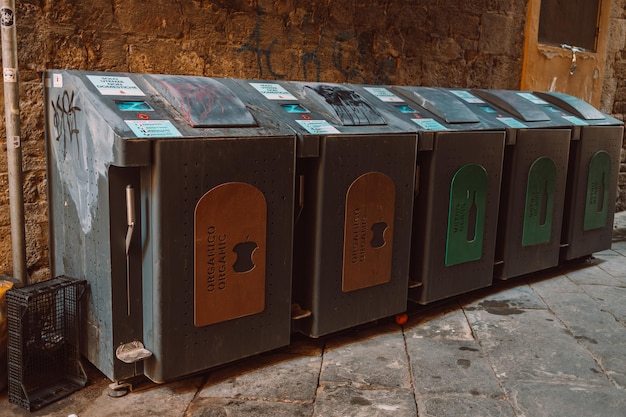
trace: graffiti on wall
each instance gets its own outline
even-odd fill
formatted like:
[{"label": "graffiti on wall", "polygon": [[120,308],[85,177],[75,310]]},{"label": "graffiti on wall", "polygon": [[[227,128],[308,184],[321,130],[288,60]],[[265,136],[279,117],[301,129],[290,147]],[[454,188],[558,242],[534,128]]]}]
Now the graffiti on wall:
[{"label": "graffiti on wall", "polygon": [[[310,33],[308,23],[313,21],[313,15],[305,14],[299,27],[302,32],[302,39],[315,38],[315,42],[303,42],[288,53],[281,49],[280,40],[270,28],[271,24],[263,8],[258,7],[255,25],[249,36],[236,52],[240,54],[250,53],[254,54],[260,77],[265,78],[283,79],[287,78],[320,81],[320,76],[323,68],[331,68],[340,74],[344,81],[361,82],[373,82],[377,84],[387,83],[395,70],[395,61],[390,65],[389,59],[385,59],[381,62],[376,61],[369,50],[356,32],[352,30],[342,30],[332,33],[324,27],[319,28],[315,33]],[[320,52],[330,50],[330,54]],[[364,72],[363,68],[367,66],[368,70]]]}]

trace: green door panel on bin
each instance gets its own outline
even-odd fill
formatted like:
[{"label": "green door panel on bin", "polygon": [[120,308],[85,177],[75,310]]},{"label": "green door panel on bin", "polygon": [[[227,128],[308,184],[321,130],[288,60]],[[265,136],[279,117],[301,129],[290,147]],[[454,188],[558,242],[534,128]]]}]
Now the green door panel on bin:
[{"label": "green door panel on bin", "polygon": [[534,161],[530,168],[528,176],[524,215],[522,239],[522,246],[529,246],[549,242],[551,238],[553,215],[555,199],[556,176],[557,170],[555,162],[551,159],[547,157],[541,157]]},{"label": "green door panel on bin", "polygon": [[451,183],[445,261],[446,267],[481,259],[482,253],[485,220],[487,189],[488,185],[487,178],[487,172],[483,166],[476,164],[465,164],[454,175]]},{"label": "green door panel on bin", "polygon": [[608,152],[601,150],[593,155],[589,164],[589,169],[587,183],[586,201],[584,215],[584,225],[583,227],[585,231],[602,228],[606,225],[608,211],[609,185],[609,181],[611,174],[611,158]]}]

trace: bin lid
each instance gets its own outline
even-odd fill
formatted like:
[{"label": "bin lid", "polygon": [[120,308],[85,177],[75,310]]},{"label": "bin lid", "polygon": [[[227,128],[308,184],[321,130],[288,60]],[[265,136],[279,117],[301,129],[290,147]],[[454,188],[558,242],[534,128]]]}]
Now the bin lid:
[{"label": "bin lid", "polygon": [[590,104],[579,98],[564,93],[556,92],[534,92],[534,94],[548,102],[549,102],[585,120],[602,120],[607,119],[605,115]]},{"label": "bin lid", "polygon": [[549,116],[539,107],[524,97],[526,93],[509,90],[472,90],[475,94],[490,102],[523,121],[528,122],[547,122],[551,120]]},{"label": "bin lid", "polygon": [[412,92],[415,100],[419,105],[450,124],[471,123],[479,123],[480,121],[474,112],[470,109],[461,101],[456,97],[440,89],[428,87],[403,87],[401,88]]},{"label": "bin lid", "polygon": [[148,81],[186,120],[191,127],[256,127],[257,123],[242,101],[227,87],[217,80],[205,77],[174,75],[145,75]]},{"label": "bin lid", "polygon": [[317,104],[340,124],[348,126],[387,125],[386,120],[360,95],[355,91],[341,85],[321,84],[313,84],[305,86],[304,92],[307,97]]}]

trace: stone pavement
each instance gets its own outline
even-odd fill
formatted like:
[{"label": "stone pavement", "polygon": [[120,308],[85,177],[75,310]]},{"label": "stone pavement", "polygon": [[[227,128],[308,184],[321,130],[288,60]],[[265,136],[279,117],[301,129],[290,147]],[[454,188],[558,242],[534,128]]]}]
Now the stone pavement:
[{"label": "stone pavement", "polygon": [[408,323],[401,327],[390,319],[317,340],[296,336],[289,347],[243,360],[200,375],[158,386],[145,384],[124,397],[112,398],[107,395],[109,381],[96,370],[88,367],[90,379],[87,387],[38,411],[30,413],[8,402],[6,392],[0,394],[0,416],[66,416],[74,414],[80,417],[127,416],[248,417],[330,417],[334,416],[505,417],[626,417],[626,239],[626,214],[620,213],[616,218],[615,240],[612,249],[599,253],[591,261],[496,284],[491,288],[426,307],[411,307]]}]

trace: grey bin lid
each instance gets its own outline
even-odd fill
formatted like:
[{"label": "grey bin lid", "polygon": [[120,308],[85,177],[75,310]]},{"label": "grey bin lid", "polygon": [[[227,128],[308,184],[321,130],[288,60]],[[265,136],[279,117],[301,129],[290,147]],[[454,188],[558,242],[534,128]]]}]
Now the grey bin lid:
[{"label": "grey bin lid", "polygon": [[556,92],[535,92],[534,94],[546,101],[559,107],[585,120],[602,120],[606,119],[605,115],[590,104],[579,98],[564,93]]},{"label": "grey bin lid", "polygon": [[519,92],[508,90],[473,90],[475,94],[497,106],[521,120],[527,122],[545,122],[551,120],[549,116],[538,106],[519,95]]},{"label": "grey bin lid", "polygon": [[227,87],[220,82],[214,79],[203,77],[172,75],[146,75],[146,78],[161,95],[185,118],[191,127],[256,127],[257,123],[242,101]]},{"label": "grey bin lid", "polygon": [[426,87],[415,87],[409,89],[413,94],[415,101],[422,107],[444,120],[449,124],[472,123],[479,123],[480,121],[473,111],[468,108],[464,103],[454,96],[441,89]]},{"label": "grey bin lid", "polygon": [[364,98],[354,91],[342,86],[334,85],[319,84],[305,86],[305,95],[317,104],[323,109],[340,124],[346,126],[386,125],[385,119],[372,107],[367,102]]}]

